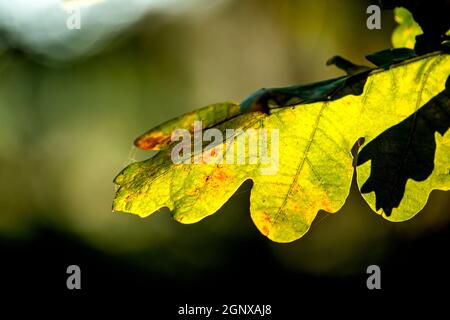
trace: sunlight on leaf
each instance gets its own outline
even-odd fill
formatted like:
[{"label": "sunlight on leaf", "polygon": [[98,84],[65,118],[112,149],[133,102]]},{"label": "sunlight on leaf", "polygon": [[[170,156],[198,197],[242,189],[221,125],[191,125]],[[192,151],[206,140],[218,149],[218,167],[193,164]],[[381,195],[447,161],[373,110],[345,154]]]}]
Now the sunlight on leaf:
[{"label": "sunlight on leaf", "polygon": [[392,43],[395,48],[406,48],[413,49],[415,44],[415,37],[423,32],[420,26],[415,21],[412,14],[405,8],[401,7],[394,8],[394,17],[395,21],[399,24],[396,28],[392,34]]},{"label": "sunlight on leaf", "polygon": [[[183,223],[194,223],[216,212],[247,179],[253,181],[250,199],[250,213],[255,224],[262,234],[276,242],[289,242],[304,236],[320,209],[333,214],[343,206],[349,193],[354,169],[353,146],[363,138],[365,143],[361,150],[362,157],[357,163],[357,180],[366,200],[372,208],[391,221],[407,220],[421,210],[432,189],[448,190],[450,185],[449,167],[450,159],[450,142],[445,127],[448,123],[448,93],[444,87],[450,72],[450,55],[434,53],[383,68],[363,73],[364,77],[353,80],[345,86],[338,85],[332,92],[339,98],[285,107],[274,105],[277,99],[268,99],[266,113],[259,110],[240,113],[236,104],[214,105],[169,121],[139,138],[137,144],[156,134],[164,136],[162,144],[140,145],[162,150],[151,159],[131,164],[116,177],[115,182],[119,187],[113,205],[113,210],[134,213],[144,218],[162,207],[169,207],[174,219]],[[234,155],[235,146],[229,142],[237,139],[248,129],[264,129],[270,132],[275,129],[279,131],[279,169],[270,175],[260,173],[266,165],[259,156],[257,164],[250,164],[251,151],[249,145],[245,146],[245,161],[241,164],[225,164],[219,155]],[[243,129],[211,146],[193,154],[189,160],[194,164],[174,164],[171,159],[171,151],[175,144],[166,138],[177,125],[191,132],[193,118],[206,120],[206,127],[214,126],[225,135],[226,129]],[[436,137],[436,155],[434,167],[421,174],[416,174],[418,167],[430,161],[431,147],[426,155],[413,156],[419,152],[415,148],[434,141]],[[384,195],[385,189],[400,194],[400,204]],[[296,90],[302,98],[302,88],[308,91],[304,96],[311,97],[311,86],[298,86]],[[349,90],[348,86],[364,88],[360,91]],[[221,110],[217,118],[212,114],[216,109]],[[406,138],[406,147],[399,146]],[[402,195],[402,183],[407,183]],[[233,109],[228,112],[223,111],[228,107]],[[406,161],[397,161],[402,156]],[[269,138],[269,145],[275,141]]]}]

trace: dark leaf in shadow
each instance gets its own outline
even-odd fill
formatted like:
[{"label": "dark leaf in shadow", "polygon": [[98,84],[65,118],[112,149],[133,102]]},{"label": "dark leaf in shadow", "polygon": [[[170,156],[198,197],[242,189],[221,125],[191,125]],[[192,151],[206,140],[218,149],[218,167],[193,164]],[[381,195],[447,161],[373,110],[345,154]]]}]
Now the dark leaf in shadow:
[{"label": "dark leaf in shadow", "polygon": [[400,63],[405,60],[417,57],[415,51],[407,48],[395,48],[393,49],[388,49],[376,52],[365,56],[367,60],[371,62],[380,68],[389,69],[390,66],[397,63]]},{"label": "dark leaf in shadow", "polygon": [[412,179],[418,181],[424,181],[430,176],[434,168],[434,160],[436,148],[435,132],[444,135],[450,126],[450,76],[446,82],[446,89],[433,98],[413,114],[401,122],[385,131],[364,147],[358,155],[357,166],[371,160],[371,171],[370,176],[361,188],[361,193],[369,193],[374,191],[376,196],[376,210],[382,209],[388,217],[394,208],[398,207],[403,197],[407,180]]},{"label": "dark leaf in shadow", "polygon": [[[374,68],[355,64],[350,61],[339,56],[334,56],[327,61],[327,65],[334,65],[340,69],[345,71],[347,75],[341,77],[309,84],[275,88],[263,88],[254,92],[240,103],[241,112],[246,112],[261,111],[269,114],[271,108],[279,108],[323,101],[333,101],[348,95],[362,95],[366,81],[369,74]],[[403,48],[397,48],[395,49],[389,49],[373,53],[366,56],[367,60],[379,67],[389,69],[391,65],[416,57],[414,50]],[[271,107],[270,102],[276,104]]]},{"label": "dark leaf in shadow", "polygon": [[[358,95],[362,94],[367,77],[372,69],[358,65],[359,69],[356,73],[341,77],[309,84],[278,88],[263,88],[253,93],[241,102],[241,112],[261,111],[269,114],[271,108],[268,103],[272,101],[277,105],[273,108],[278,108],[297,105],[323,101],[331,101],[339,99],[347,95]],[[333,62],[328,64],[334,64]]]}]

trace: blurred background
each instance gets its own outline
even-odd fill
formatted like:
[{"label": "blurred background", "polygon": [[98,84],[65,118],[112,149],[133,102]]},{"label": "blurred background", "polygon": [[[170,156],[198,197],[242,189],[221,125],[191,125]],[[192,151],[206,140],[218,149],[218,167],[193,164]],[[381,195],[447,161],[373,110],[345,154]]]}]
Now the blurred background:
[{"label": "blurred background", "polygon": [[[365,54],[391,47],[391,33],[395,26],[392,11],[382,11],[382,30],[367,30],[366,25],[368,1],[354,0],[277,1],[263,0],[136,0],[120,1],[0,0],[0,243],[2,284],[21,292],[45,287],[50,293],[74,293],[66,289],[66,267],[71,264],[80,265],[82,272],[82,294],[105,292],[128,296],[139,290],[146,292],[139,299],[153,298],[153,303],[178,301],[182,303],[204,299],[226,303],[219,297],[243,297],[241,303],[260,297],[255,303],[273,303],[288,287],[297,290],[299,296],[308,292],[316,292],[326,297],[326,292],[337,290],[366,293],[366,267],[371,264],[380,265],[382,272],[382,287],[388,291],[423,288],[450,279],[444,274],[449,267],[444,254],[449,236],[449,193],[433,191],[425,209],[412,220],[401,223],[388,223],[369,209],[353,185],[348,201],[339,213],[332,215],[320,213],[306,237],[289,244],[273,243],[261,235],[251,221],[249,213],[250,183],[246,183],[219,212],[194,225],[182,225],[172,220],[165,210],[144,219],[126,213],[112,213],[111,205],[115,190],[112,181],[116,174],[130,162],[148,158],[153,154],[132,148],[134,138],[163,121],[208,104],[228,100],[240,101],[258,88],[314,82],[342,75],[339,70],[325,65],[326,59],[338,54],[363,65]],[[80,9],[81,29],[68,29],[65,21],[75,13]]]}]

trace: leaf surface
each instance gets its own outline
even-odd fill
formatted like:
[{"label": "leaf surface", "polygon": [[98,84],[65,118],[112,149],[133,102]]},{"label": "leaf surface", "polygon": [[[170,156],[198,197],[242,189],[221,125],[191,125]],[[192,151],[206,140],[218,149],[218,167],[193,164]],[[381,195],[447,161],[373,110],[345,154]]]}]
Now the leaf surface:
[{"label": "leaf surface", "polygon": [[[172,212],[174,219],[183,223],[194,223],[217,211],[247,179],[253,181],[250,199],[250,210],[253,221],[262,234],[276,242],[288,242],[298,239],[307,232],[319,209],[333,214],[342,207],[349,193],[354,169],[352,147],[363,138],[365,142],[357,162],[357,180],[365,199],[373,209],[392,221],[400,221],[410,218],[422,208],[433,189],[449,190],[450,150],[448,130],[448,90],[445,85],[450,72],[450,55],[434,53],[385,68],[362,72],[361,78],[351,80],[351,86],[360,85],[362,90],[349,90],[349,83],[342,85],[340,78],[321,83],[319,96],[331,86],[335,86],[344,93],[333,99],[309,103],[314,93],[309,86],[302,86],[309,91],[298,90],[301,103],[290,106],[277,104],[277,99],[269,96],[265,112],[246,107],[241,114],[238,104],[221,105],[218,117],[210,115],[217,106],[204,108],[161,125],[142,137],[149,137],[160,131],[166,138],[174,128],[185,128],[192,133],[193,119],[205,119],[204,128],[215,127],[223,133],[224,139],[193,153],[189,164],[174,164],[170,158],[175,143],[167,139],[151,148],[163,149],[151,159],[131,164],[116,177],[115,182],[119,187],[113,205],[114,210],[128,212],[144,217],[163,207],[168,207]],[[231,142],[244,138],[248,129],[263,129],[268,131],[268,145],[274,145],[276,139],[269,133],[278,130],[278,163],[269,163],[245,144],[245,161],[240,164],[227,164],[221,156],[227,158],[236,153],[236,144]],[[433,142],[436,146],[432,157],[432,147],[422,153],[421,146]],[[386,189],[401,196],[391,198],[386,197]],[[277,167],[273,174],[261,173],[271,167]],[[232,135],[226,135],[226,129],[239,129]],[[425,163],[427,170],[416,169]],[[430,158],[434,158],[434,166],[430,167]],[[402,195],[402,183],[407,184]],[[254,165],[249,159],[258,159]]]},{"label": "leaf surface", "polygon": [[410,11],[403,7],[398,7],[394,9],[394,17],[395,21],[399,24],[393,32],[391,38],[392,43],[395,48],[406,48],[413,49],[416,41],[415,37],[423,33],[422,29],[419,25],[414,19]]}]

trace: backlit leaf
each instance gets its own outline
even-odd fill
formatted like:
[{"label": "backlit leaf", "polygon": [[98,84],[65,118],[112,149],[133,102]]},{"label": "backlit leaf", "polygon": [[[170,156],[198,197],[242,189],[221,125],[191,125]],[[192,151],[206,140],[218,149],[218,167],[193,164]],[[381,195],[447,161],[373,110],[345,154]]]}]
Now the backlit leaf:
[{"label": "backlit leaf", "polygon": [[[449,190],[450,184],[450,137],[446,134],[449,124],[449,89],[445,85],[450,73],[450,54],[435,53],[379,69],[362,71],[357,78],[339,78],[320,83],[317,101],[311,98],[316,94],[312,85],[277,89],[277,94],[256,93],[246,100],[248,106],[240,113],[238,104],[214,105],[170,121],[158,127],[137,140],[138,145],[149,137],[163,136],[162,142],[141,145],[162,150],[151,159],[131,164],[116,177],[115,182],[119,187],[113,205],[114,210],[128,212],[144,217],[163,207],[169,207],[175,220],[185,223],[194,223],[217,211],[247,179],[253,181],[250,199],[250,214],[257,228],[270,239],[279,242],[289,242],[299,238],[307,232],[319,209],[332,214],[342,207],[349,193],[355,163],[351,151],[356,142],[364,140],[356,165],[358,183],[366,200],[372,208],[389,220],[400,221],[410,218],[422,208],[433,189]],[[188,164],[174,164],[171,157],[172,148],[179,142],[170,142],[170,133],[177,128],[184,128],[193,133],[193,119],[204,119],[204,128],[215,127],[223,134],[224,139],[193,153]],[[231,142],[246,136],[247,129],[263,129],[268,131],[268,145],[273,146],[278,141],[278,164],[274,156],[274,150],[269,150],[270,164],[246,144],[244,161],[240,164],[228,164],[221,161],[221,155],[230,156],[237,146]],[[227,136],[226,129],[243,129]],[[296,93],[298,101],[292,106],[287,101],[294,99]],[[252,108],[256,101],[264,108]],[[270,135],[278,129],[278,137]],[[255,156],[257,164],[250,163]]]},{"label": "backlit leaf", "polygon": [[415,37],[423,32],[421,28],[418,23],[414,20],[413,16],[406,8],[400,7],[394,8],[394,17],[395,21],[399,24],[396,28],[392,34],[392,43],[395,48],[406,48],[413,49],[415,44]]}]

